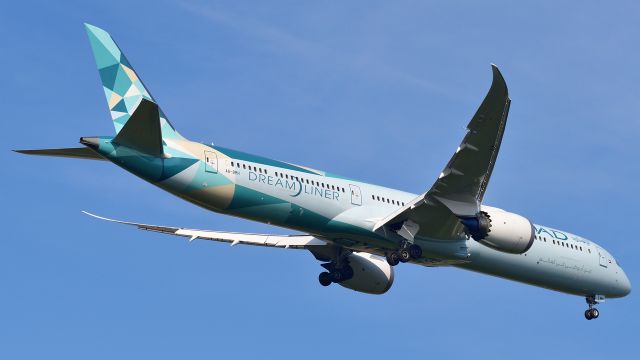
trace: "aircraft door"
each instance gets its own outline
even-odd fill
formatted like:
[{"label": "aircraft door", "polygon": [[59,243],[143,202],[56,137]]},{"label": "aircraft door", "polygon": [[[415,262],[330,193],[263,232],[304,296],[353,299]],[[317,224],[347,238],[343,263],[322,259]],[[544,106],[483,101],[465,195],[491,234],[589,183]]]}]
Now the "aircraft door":
[{"label": "aircraft door", "polygon": [[204,151],[205,155],[205,171],[208,172],[213,173],[217,173],[218,171],[218,162],[216,153],[211,151]]},{"label": "aircraft door", "polygon": [[606,267],[608,266],[607,261],[607,259],[605,255],[602,250],[598,249],[599,260],[600,266]]},{"label": "aircraft door", "polygon": [[351,203],[354,205],[362,205],[362,198],[361,191],[359,187],[355,185],[349,184],[351,195]]}]

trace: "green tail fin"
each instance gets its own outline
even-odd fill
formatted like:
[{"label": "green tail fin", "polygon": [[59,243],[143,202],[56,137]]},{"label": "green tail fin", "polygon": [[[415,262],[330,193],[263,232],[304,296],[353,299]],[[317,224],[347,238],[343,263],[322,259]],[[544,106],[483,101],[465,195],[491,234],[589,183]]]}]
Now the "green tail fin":
[{"label": "green tail fin", "polygon": [[[116,132],[119,133],[129,120],[143,99],[156,103],[127,59],[110,35],[106,31],[89,24],[85,24],[86,29],[99,72],[101,80]],[[158,108],[163,138],[181,138],[166,118],[162,111]]]}]

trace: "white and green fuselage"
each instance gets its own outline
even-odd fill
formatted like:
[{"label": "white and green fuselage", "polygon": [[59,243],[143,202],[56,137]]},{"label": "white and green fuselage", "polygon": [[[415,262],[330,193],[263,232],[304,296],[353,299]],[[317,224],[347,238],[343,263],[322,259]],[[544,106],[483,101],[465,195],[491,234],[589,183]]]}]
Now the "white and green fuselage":
[{"label": "white and green fuselage", "polygon": [[294,230],[303,235],[270,235],[230,233],[159,226],[117,221],[144,229],[186,237],[255,245],[308,249],[328,271],[319,275],[320,284],[327,286],[333,282],[358,291],[380,294],[386,292],[393,282],[393,268],[399,261],[431,266],[452,266],[510,279],[563,292],[587,297],[590,307],[585,315],[589,319],[598,317],[591,306],[605,297],[621,297],[630,293],[630,283],[620,266],[606,250],[584,238],[561,231],[533,224],[522,216],[482,205],[482,199],[495,163],[505,127],[510,101],[505,81],[497,68],[493,65],[493,83],[485,99],[467,127],[467,134],[440,176],[428,191],[419,195],[353,180],[309,168],[225,148],[189,141],[175,130],[111,36],[103,30],[87,24],[86,28],[95,58],[106,99],[116,132],[115,136],[80,138],[84,148],[21,150],[28,154],[58,156],[110,161],[139,177],[183,199],[209,210]]},{"label": "white and green fuselage", "polygon": [[[414,199],[419,195],[353,180],[312,169],[220,147],[193,142],[182,138],[166,139],[164,148],[167,158],[151,157],[134,150],[112,144],[110,136],[94,140],[83,140],[87,144],[98,142],[96,152],[128,171],[177,196],[212,211],[257,221],[311,234],[357,251],[363,251],[382,255],[387,251],[397,248],[398,244],[373,231],[376,222]],[[563,231],[535,225],[536,241],[524,254],[511,254],[492,249],[464,235],[457,241],[421,238],[415,240],[424,250],[424,258],[412,262],[428,266],[449,265],[518,281],[567,293],[586,296],[598,294],[608,297],[625,296],[629,290],[629,282],[620,266],[606,250],[591,241]]]}]

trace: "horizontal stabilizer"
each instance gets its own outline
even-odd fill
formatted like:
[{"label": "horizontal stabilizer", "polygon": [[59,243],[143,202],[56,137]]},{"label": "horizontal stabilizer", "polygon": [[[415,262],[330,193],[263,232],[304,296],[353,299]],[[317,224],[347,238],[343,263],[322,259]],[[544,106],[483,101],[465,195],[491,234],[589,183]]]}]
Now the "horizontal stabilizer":
[{"label": "horizontal stabilizer", "polygon": [[46,149],[39,149],[17,150],[13,150],[16,152],[29,155],[48,156],[76,158],[96,160],[107,160],[89,148],[84,147],[82,148],[68,148]]}]

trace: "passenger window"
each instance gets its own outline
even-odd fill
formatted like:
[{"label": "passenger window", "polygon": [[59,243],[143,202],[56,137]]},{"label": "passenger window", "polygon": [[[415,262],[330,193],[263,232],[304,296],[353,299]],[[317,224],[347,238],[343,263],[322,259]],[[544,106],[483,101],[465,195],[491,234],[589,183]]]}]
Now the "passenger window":
[{"label": "passenger window", "polygon": [[242,165],[244,170],[245,168],[246,170],[246,165],[245,164]]},{"label": "passenger window", "polygon": [[372,194],[372,199],[375,200],[375,196],[373,195]]},{"label": "passenger window", "polygon": [[234,163],[233,160],[231,163],[231,167],[234,167]]}]

